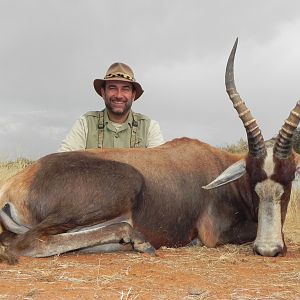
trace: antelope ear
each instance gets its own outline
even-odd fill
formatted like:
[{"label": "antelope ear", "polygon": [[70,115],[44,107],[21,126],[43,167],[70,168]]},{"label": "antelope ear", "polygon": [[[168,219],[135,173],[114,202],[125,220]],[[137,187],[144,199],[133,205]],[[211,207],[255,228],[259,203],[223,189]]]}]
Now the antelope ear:
[{"label": "antelope ear", "polygon": [[243,176],[246,172],[246,162],[243,158],[243,160],[238,161],[230,166],[214,180],[206,186],[202,186],[203,189],[213,189],[217,187],[221,186],[238,179]]}]

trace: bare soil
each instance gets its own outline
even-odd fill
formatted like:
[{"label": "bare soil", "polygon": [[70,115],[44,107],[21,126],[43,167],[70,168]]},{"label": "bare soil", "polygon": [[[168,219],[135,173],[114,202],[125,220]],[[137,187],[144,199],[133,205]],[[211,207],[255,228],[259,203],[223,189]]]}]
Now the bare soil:
[{"label": "bare soil", "polygon": [[132,252],[107,254],[79,254],[71,253],[59,256],[47,258],[20,258],[19,264],[13,266],[5,264],[1,264],[0,279],[0,299],[125,299],[129,300],[138,299],[269,299],[300,299],[300,243],[294,243],[290,241],[288,245],[288,254],[284,257],[269,258],[253,255],[251,245],[233,246],[225,246],[217,248],[196,247],[173,249],[159,249],[156,257]]}]

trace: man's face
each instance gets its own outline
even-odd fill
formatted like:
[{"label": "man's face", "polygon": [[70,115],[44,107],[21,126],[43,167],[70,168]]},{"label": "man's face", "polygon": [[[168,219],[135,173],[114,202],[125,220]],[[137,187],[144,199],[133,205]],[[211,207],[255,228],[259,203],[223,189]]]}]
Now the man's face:
[{"label": "man's face", "polygon": [[107,108],[111,113],[118,115],[125,115],[130,109],[134,100],[135,96],[135,92],[131,83],[121,81],[113,80],[111,81],[107,81],[104,88],[101,89],[104,101]]}]

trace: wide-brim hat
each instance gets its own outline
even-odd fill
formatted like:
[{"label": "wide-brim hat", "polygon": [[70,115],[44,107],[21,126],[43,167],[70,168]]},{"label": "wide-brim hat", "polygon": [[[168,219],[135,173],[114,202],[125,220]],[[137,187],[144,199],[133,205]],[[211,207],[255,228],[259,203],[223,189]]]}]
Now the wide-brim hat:
[{"label": "wide-brim hat", "polygon": [[107,71],[105,76],[104,79],[95,79],[94,82],[94,87],[97,93],[102,97],[102,94],[101,89],[105,83],[105,82],[109,81],[114,80],[124,81],[132,83],[135,89],[136,94],[134,100],[136,100],[142,95],[144,91],[141,86],[135,79],[134,74],[131,68],[127,65],[126,64],[117,62],[117,63],[112,64]]}]

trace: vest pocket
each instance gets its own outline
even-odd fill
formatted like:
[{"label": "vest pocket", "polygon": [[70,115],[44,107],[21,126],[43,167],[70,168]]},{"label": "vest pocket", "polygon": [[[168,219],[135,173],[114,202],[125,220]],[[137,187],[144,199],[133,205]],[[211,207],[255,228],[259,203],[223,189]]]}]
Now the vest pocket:
[{"label": "vest pocket", "polygon": [[142,138],[137,137],[135,143],[134,144],[134,148],[140,148],[144,147]]}]

